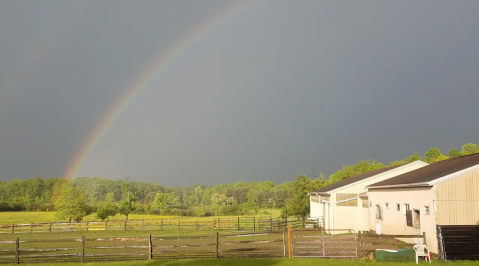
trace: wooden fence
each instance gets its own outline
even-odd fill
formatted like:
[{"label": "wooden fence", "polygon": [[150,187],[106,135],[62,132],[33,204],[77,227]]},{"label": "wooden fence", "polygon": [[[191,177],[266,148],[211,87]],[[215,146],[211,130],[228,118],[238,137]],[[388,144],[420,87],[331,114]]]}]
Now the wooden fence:
[{"label": "wooden fence", "polygon": [[380,235],[358,232],[350,229],[316,230],[288,228],[288,243],[289,257],[331,258],[361,258],[368,255],[378,249],[390,249],[394,250],[401,249],[412,248],[414,244],[403,241],[412,238],[420,241],[424,244],[426,237],[424,232],[422,235]]},{"label": "wooden fence", "polygon": [[4,241],[0,241],[0,263],[66,262],[84,262],[138,260],[196,258],[263,257],[285,257],[285,246],[284,231],[279,232],[251,232],[247,233],[231,232],[213,232],[207,235],[188,236],[182,235],[175,236],[171,235],[147,235],[143,237],[88,238],[84,236],[76,238],[46,239],[38,239],[18,238]]},{"label": "wooden fence", "polygon": [[285,230],[288,224],[294,227],[299,227],[318,228],[320,224],[320,219],[315,220],[301,219],[288,219],[265,217],[235,217],[233,218],[217,218],[210,220],[193,220],[169,219],[141,220],[117,220],[101,222],[95,221],[76,223],[59,222],[55,223],[40,223],[18,224],[12,224],[0,225],[0,233],[30,233],[53,232],[76,232],[80,231],[84,232],[97,231],[128,230],[133,231],[146,230],[150,231],[175,230],[235,230],[239,231],[243,230],[264,231]]},{"label": "wooden fence", "polygon": [[350,230],[340,233],[338,231],[293,229],[290,224],[288,231],[251,231],[247,232],[226,231],[190,233],[186,235],[155,235],[151,234],[140,237],[112,237],[98,238],[85,236],[69,238],[35,239],[30,238],[26,235],[8,240],[0,241],[0,263],[66,262],[82,262],[169,259],[202,258],[227,258],[250,257],[256,258],[287,257],[319,257],[342,258],[360,258],[366,253],[379,249],[395,249],[406,248],[407,244],[396,239],[421,237],[425,240],[425,235],[364,235],[360,233],[356,234]]}]

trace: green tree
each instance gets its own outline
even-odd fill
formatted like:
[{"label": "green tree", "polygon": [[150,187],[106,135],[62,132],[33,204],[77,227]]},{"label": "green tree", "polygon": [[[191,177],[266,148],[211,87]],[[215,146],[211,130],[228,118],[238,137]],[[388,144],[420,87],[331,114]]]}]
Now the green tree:
[{"label": "green tree", "polygon": [[291,198],[286,201],[286,205],[288,210],[288,215],[299,217],[305,217],[309,214],[310,210],[309,203],[309,194],[311,188],[310,183],[311,183],[311,179],[305,175],[299,175],[293,184],[292,194],[292,198]]},{"label": "green tree", "polygon": [[129,215],[134,209],[134,204],[138,199],[139,198],[135,195],[138,193],[134,193],[131,188],[131,184],[127,178],[127,181],[122,183],[121,187],[122,189],[122,199],[119,203],[118,211],[120,214],[125,215],[126,220],[128,220]]},{"label": "green tree", "polygon": [[450,149],[450,150],[448,154],[448,157],[453,158],[461,156],[461,152],[455,148],[454,148]]},{"label": "green tree", "polygon": [[387,166],[375,160],[364,160],[354,165],[346,166],[345,167],[344,165],[342,169],[331,175],[329,179],[331,183],[337,182],[342,180],[348,178],[362,174],[368,172],[380,169],[385,167]]},{"label": "green tree", "polygon": [[477,144],[469,143],[462,146],[461,155],[462,156],[473,154],[479,153],[479,148]]},{"label": "green tree", "polygon": [[81,188],[78,187],[68,186],[59,197],[56,203],[56,218],[62,220],[68,219],[71,223],[72,220],[78,222],[82,221],[83,217],[87,215],[87,207],[85,203],[85,196]]},{"label": "green tree", "polygon": [[158,214],[163,214],[167,213],[170,206],[174,205],[178,202],[179,198],[177,197],[175,193],[166,193],[158,192],[156,195],[154,200],[151,205],[150,210],[152,212]]},{"label": "green tree", "polygon": [[437,148],[431,148],[425,153],[424,158],[425,162],[428,163],[433,163],[437,161],[437,160],[443,156],[442,152]]},{"label": "green tree", "polygon": [[421,161],[423,161],[422,157],[418,155],[417,151],[416,153],[415,153],[404,160],[405,163],[409,163],[420,160]]},{"label": "green tree", "polygon": [[118,210],[118,209],[114,202],[114,194],[115,193],[111,192],[106,195],[105,202],[101,204],[100,205],[97,210],[96,216],[97,218],[102,220],[103,221],[109,217],[111,216],[115,216],[117,214]]}]

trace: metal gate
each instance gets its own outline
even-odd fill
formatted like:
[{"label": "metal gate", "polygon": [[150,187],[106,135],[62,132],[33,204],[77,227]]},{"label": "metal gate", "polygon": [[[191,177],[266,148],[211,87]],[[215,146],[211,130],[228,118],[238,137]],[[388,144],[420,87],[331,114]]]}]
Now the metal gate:
[{"label": "metal gate", "polygon": [[356,258],[358,254],[358,246],[357,235],[354,230],[346,229],[324,230],[292,229],[290,233],[290,243],[291,257],[328,258]]}]

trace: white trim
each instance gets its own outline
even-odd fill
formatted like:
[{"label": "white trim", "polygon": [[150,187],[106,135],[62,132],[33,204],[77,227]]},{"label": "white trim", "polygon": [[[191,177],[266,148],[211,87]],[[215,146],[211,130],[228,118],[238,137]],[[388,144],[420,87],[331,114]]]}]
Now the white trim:
[{"label": "white trim", "polygon": [[439,183],[443,182],[458,176],[469,172],[471,171],[478,170],[479,168],[479,164],[476,165],[459,171],[442,177],[428,182],[431,185],[435,185]]},{"label": "white trim", "polygon": [[432,185],[427,182],[422,182],[420,183],[400,184],[394,185],[373,186],[368,186],[367,189],[371,189],[386,188],[400,188],[417,187],[431,187]]},{"label": "white trim", "polygon": [[335,193],[338,191],[354,186],[362,182],[366,182],[380,177],[387,174],[392,173],[396,171],[402,170],[409,167],[409,166],[413,166],[417,164],[425,166],[429,165],[429,164],[419,160],[412,162],[393,169],[387,171],[382,173],[377,174],[373,176],[351,183],[335,189],[328,191],[328,193]]},{"label": "white trim", "polygon": [[336,204],[344,202],[353,200],[358,199],[360,198],[358,197],[354,197],[356,198],[352,198],[344,200],[338,201],[332,204]]}]

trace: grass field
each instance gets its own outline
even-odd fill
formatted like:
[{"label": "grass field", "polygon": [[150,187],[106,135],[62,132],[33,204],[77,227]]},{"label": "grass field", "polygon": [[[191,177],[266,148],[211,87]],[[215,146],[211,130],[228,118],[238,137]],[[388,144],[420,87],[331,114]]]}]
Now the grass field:
[{"label": "grass field", "polygon": [[[415,262],[407,262],[409,263],[399,262],[381,263],[370,261],[348,260],[311,259],[192,259],[194,260],[146,261],[116,262],[100,263],[70,263],[64,264],[70,266],[101,266],[105,265],[122,266],[226,266],[241,266],[245,265],[252,266],[314,266],[318,265],[323,266],[412,266],[416,265]],[[447,262],[440,262],[434,261],[432,264],[442,266],[479,266],[479,262],[469,261]],[[46,266],[61,265],[58,263],[41,264],[36,263],[34,264],[21,264],[24,265]],[[421,262],[420,265],[429,265],[429,263]]]},{"label": "grass field", "polygon": [[[39,222],[55,222],[55,212],[0,212],[0,224],[24,223]],[[153,219],[170,218],[175,216],[143,215],[145,214],[130,214],[128,219],[146,219],[144,220]],[[208,220],[212,220],[216,218],[227,218],[238,217],[236,216],[211,216],[209,217],[181,217],[180,219],[185,221],[190,220],[196,220],[201,221]],[[269,216],[270,210],[266,209],[260,212],[256,217],[262,217]],[[282,210],[276,209],[272,209],[273,218],[279,217]],[[97,220],[94,213],[84,218],[84,221],[92,221]],[[125,219],[124,215],[117,215],[110,219]],[[265,210],[268,214],[263,213]]]}]

